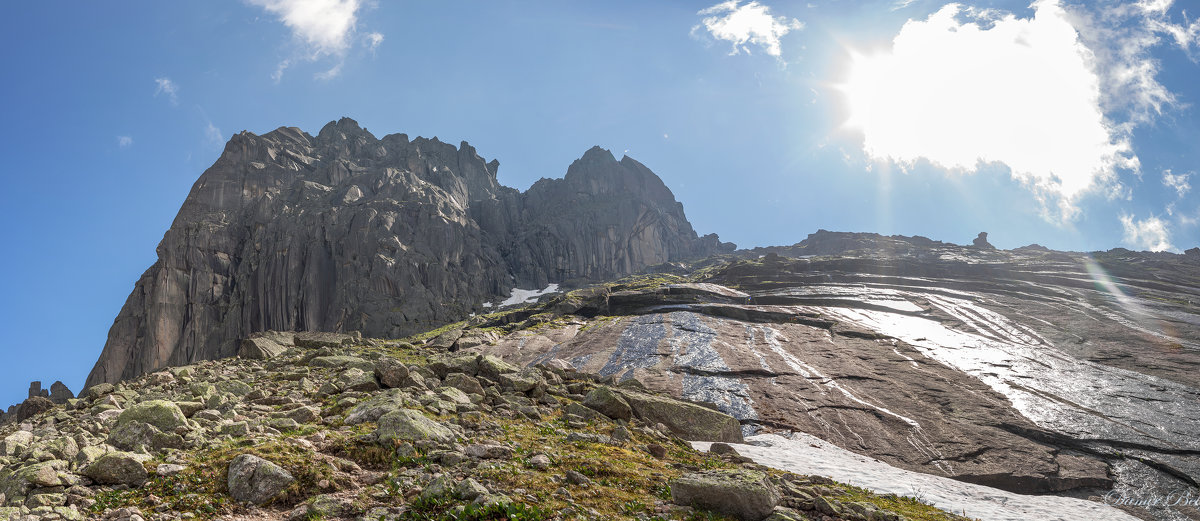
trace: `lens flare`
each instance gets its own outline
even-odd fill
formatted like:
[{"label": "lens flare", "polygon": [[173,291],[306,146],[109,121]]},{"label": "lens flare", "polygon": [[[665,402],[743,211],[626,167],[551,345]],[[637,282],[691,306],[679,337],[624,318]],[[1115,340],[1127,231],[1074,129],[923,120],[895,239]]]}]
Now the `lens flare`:
[{"label": "lens flare", "polygon": [[1114,315],[1110,317],[1124,323],[1128,326],[1151,336],[1153,340],[1166,341],[1170,347],[1177,348],[1182,347],[1174,327],[1159,318],[1151,311],[1139,303],[1137,299],[1126,293],[1099,263],[1089,255],[1084,260],[1085,268],[1095,285],[1097,290],[1111,295],[1118,307],[1128,315],[1128,321]]}]

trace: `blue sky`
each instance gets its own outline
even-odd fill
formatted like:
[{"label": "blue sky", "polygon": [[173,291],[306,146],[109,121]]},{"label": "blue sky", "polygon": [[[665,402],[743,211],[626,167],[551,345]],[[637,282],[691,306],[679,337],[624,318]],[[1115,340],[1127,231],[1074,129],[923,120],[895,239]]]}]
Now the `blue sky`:
[{"label": "blue sky", "polygon": [[1200,27],[1186,2],[937,2],[933,1],[687,2],[377,2],[346,0],[233,0],[205,2],[14,3],[0,22],[5,80],[0,85],[4,105],[2,218],[7,254],[0,258],[2,344],[0,404],[22,400],[29,380],[63,380],[76,392],[103,345],[109,327],[190,188],[233,133],[295,126],[314,134],[328,121],[349,115],[378,136],[398,132],[472,143],[485,158],[500,160],[500,182],[523,189],[541,177],[556,177],[593,144],[636,158],[658,173],[672,189],[700,234],[713,232],[744,247],[796,243],[817,228],[913,235],[966,244],[981,230],[1004,249],[1034,243],[1067,250],[1127,248],[1178,251],[1200,245],[1200,202],[1192,188],[1199,168]]}]

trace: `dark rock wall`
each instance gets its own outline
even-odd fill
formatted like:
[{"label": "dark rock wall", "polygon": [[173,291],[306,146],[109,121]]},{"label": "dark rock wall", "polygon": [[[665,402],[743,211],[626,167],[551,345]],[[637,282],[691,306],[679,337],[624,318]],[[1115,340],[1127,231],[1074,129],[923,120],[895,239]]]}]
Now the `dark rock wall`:
[{"label": "dark rock wall", "polygon": [[511,287],[541,287],[550,282],[598,280],[629,274],[651,265],[733,249],[712,236],[698,238],[671,192],[651,170],[627,157],[618,161],[607,151],[595,147],[571,165],[564,179],[543,179],[523,193],[497,183],[498,161],[485,162],[467,142],[457,147],[436,140],[394,134],[378,139],[349,118],[327,124],[315,138],[295,128],[281,128],[259,137],[246,131],[231,138],[220,158],[196,182],[158,249],[158,261],[141,276],[110,331],[106,345],[85,385],[117,381],[165,367],[236,354],[238,338],[263,330],[358,331],[377,337],[399,337],[482,310],[482,303],[506,296]]}]

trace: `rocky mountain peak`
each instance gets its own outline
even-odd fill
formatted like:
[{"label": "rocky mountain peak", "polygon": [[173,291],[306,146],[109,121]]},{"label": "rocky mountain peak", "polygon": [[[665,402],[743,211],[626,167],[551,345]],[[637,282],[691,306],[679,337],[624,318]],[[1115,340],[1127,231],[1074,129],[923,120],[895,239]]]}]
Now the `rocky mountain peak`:
[{"label": "rocky mountain peak", "polygon": [[233,136],[216,162],[198,178],[158,249],[159,260],[140,278],[113,326],[87,385],[126,379],[167,366],[233,355],[237,339],[260,330],[357,331],[380,337],[396,337],[483,311],[485,304],[503,300],[513,288],[587,282],[626,275],[652,265],[725,251],[733,246],[712,236],[698,237],[669,189],[645,166],[627,157],[618,162],[609,151],[595,146],[571,165],[563,179],[543,179],[524,193],[497,183],[498,160],[486,160],[465,140],[458,147],[439,140],[392,133],[379,139],[348,117],[324,125],[315,138],[295,127],[282,127],[260,136],[246,131]]},{"label": "rocky mountain peak", "polygon": [[341,141],[362,137],[374,141],[378,141],[371,133],[364,129],[353,119],[347,117],[343,117],[338,120],[327,123],[319,132],[317,138],[322,141],[330,142]]}]

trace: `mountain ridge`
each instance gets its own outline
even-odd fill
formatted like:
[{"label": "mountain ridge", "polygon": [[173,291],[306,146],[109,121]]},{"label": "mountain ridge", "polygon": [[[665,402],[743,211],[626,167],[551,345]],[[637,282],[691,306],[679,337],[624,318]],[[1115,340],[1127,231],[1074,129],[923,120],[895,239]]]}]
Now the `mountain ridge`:
[{"label": "mountain ridge", "polygon": [[574,161],[562,179],[542,179],[524,192],[498,184],[499,161],[485,162],[465,140],[458,147],[436,140],[391,133],[379,139],[347,117],[327,124],[315,136],[284,126],[260,136],[244,131],[231,137],[217,161],[196,181],[157,249],[158,260],[141,276],[111,328],[104,348],[84,386],[121,380],[163,367],[234,354],[237,339],[261,330],[362,331],[370,335],[396,337],[467,316],[511,288],[615,278],[654,264],[733,250],[714,235],[697,236],[670,190],[645,166],[626,156],[620,161],[596,146]]}]

